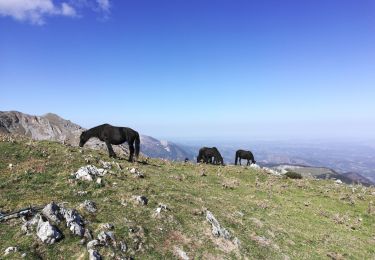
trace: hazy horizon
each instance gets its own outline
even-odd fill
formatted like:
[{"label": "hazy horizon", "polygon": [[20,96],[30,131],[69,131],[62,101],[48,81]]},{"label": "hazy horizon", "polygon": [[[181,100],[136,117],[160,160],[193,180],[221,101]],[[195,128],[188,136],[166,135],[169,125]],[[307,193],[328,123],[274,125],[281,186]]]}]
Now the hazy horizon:
[{"label": "hazy horizon", "polygon": [[166,1],[120,1],[112,0],[98,1],[22,0],[16,1],[0,0],[0,110],[14,110],[37,115],[52,112],[88,128],[104,123],[131,127],[143,134],[174,141],[183,139],[270,140],[316,140],[320,139],[349,140],[374,140],[375,126],[375,46],[375,1],[278,1],[274,0],[262,1]]}]

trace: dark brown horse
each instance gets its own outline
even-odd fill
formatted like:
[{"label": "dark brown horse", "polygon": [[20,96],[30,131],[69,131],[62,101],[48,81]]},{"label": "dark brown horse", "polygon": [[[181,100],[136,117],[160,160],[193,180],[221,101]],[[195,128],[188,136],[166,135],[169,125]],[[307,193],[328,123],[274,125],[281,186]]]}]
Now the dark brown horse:
[{"label": "dark brown horse", "polygon": [[247,161],[247,165],[250,165],[250,160],[252,164],[253,163],[256,163],[255,159],[254,161],[254,157],[251,151],[239,150],[237,150],[235,157],[235,165],[237,165],[237,162],[239,158],[239,163],[241,166],[241,159],[246,159]]},{"label": "dark brown horse", "polygon": [[208,148],[209,147],[204,147],[199,150],[199,153],[197,157],[197,161],[198,163],[201,162],[215,164],[219,164],[224,165],[223,158],[220,153],[216,147]]},{"label": "dark brown horse", "polygon": [[135,160],[137,160],[139,155],[140,147],[140,140],[138,132],[130,128],[126,127],[117,127],[107,124],[103,124],[83,132],[80,137],[80,141],[79,146],[83,147],[84,145],[90,138],[95,137],[102,141],[106,143],[110,157],[116,157],[116,155],[112,148],[111,144],[116,145],[123,144],[121,143],[128,142],[130,152],[129,161],[132,162],[134,161],[133,156],[135,151]]}]

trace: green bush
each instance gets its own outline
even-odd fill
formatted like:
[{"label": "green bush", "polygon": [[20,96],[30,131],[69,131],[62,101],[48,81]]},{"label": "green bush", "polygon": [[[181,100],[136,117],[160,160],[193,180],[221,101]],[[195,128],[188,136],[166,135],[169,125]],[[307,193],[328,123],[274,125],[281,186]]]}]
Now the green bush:
[{"label": "green bush", "polygon": [[285,174],[285,175],[287,178],[296,179],[302,179],[302,175],[298,173],[294,172],[290,172],[290,171]]}]

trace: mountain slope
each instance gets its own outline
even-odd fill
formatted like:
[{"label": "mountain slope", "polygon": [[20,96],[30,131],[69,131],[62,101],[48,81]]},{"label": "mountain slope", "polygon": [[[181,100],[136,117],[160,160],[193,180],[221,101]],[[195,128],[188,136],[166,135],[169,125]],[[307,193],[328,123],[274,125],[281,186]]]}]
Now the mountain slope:
[{"label": "mountain slope", "polygon": [[[55,114],[50,113],[40,116],[29,115],[16,111],[0,111],[0,132],[7,133],[14,133],[28,136],[36,140],[46,140],[57,141],[72,145],[77,146],[79,142],[79,137],[84,128],[68,120],[66,120]],[[141,153],[147,156],[175,160],[182,160],[193,157],[193,155],[173,143],[165,141],[160,141],[149,136],[141,135]],[[100,140],[94,138],[89,140],[89,141],[85,146],[96,149],[107,149],[104,143],[99,141]],[[116,153],[123,153],[128,154],[128,146],[126,144],[118,146],[113,146]]]},{"label": "mountain slope", "polygon": [[[32,205],[44,205],[52,201],[76,210],[85,219],[85,227],[90,230],[95,238],[104,230],[110,229],[115,241],[95,248],[105,259],[117,259],[131,257],[138,259],[180,259],[184,256],[193,259],[324,259],[328,256],[334,259],[373,259],[375,255],[375,209],[372,203],[375,199],[375,188],[337,184],[330,180],[316,180],[312,179],[292,180],[273,175],[258,169],[236,166],[220,166],[189,164],[152,159],[147,163],[132,164],[127,161],[109,158],[106,152],[99,150],[82,149],[49,141],[34,141],[27,138],[0,135],[0,215]],[[87,241],[72,234],[64,223],[56,224],[64,236],[62,240],[52,245],[43,244],[33,230],[26,236],[21,229],[22,218],[0,223],[0,254],[3,259],[22,259],[22,253],[28,259],[88,259]],[[72,174],[88,162],[100,168],[109,164],[111,168],[101,179],[101,183],[73,179]],[[98,210],[92,214],[80,206],[86,200],[94,201]],[[16,246],[19,251],[6,256],[2,255],[6,248]],[[148,204],[142,205],[135,196],[145,196],[148,200]],[[143,178],[138,177],[131,172],[142,172]]]}]

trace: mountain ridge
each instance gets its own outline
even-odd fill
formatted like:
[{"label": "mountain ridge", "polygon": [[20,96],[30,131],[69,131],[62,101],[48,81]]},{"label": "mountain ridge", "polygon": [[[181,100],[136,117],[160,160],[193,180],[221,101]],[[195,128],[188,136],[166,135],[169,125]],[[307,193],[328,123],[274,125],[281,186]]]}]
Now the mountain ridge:
[{"label": "mountain ridge", "polygon": [[[28,136],[36,140],[48,140],[60,142],[74,146],[78,146],[80,133],[86,129],[69,120],[65,119],[54,113],[47,113],[40,116],[27,114],[17,111],[0,111],[0,132],[20,134]],[[194,154],[186,151],[172,142],[166,141],[161,141],[153,137],[145,135],[140,135],[141,141],[141,153],[146,156],[174,160],[183,160],[186,158],[191,158]],[[104,143],[95,138],[91,138],[85,145],[93,149],[107,149]],[[113,147],[116,153],[127,155],[128,153],[128,146],[125,144]]]}]

